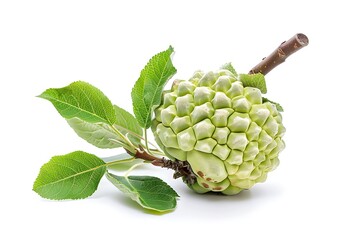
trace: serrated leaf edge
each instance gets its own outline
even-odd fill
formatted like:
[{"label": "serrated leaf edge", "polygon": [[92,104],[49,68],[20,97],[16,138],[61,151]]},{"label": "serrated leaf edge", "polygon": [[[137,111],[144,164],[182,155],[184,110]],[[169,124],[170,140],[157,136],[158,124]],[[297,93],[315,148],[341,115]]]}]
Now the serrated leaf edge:
[{"label": "serrated leaf edge", "polygon": [[267,98],[263,97],[263,102],[269,102],[274,105],[275,105],[275,106],[279,113],[280,112],[284,112],[284,110],[282,106],[278,103],[270,100]]},{"label": "serrated leaf edge", "polygon": [[231,62],[226,62],[228,63],[223,64],[220,69],[228,70],[229,71],[237,77],[238,77],[238,73],[236,71],[234,67],[233,67]]},{"label": "serrated leaf edge", "polygon": [[[57,102],[68,106],[71,107],[79,109],[82,112],[84,112],[88,114],[93,116],[98,119],[99,119],[103,120],[98,122],[102,122],[111,124],[109,120],[110,119],[105,119],[91,112],[84,110],[80,108],[75,107],[75,106],[68,103],[64,102],[52,97],[46,96],[45,97],[42,93],[41,95],[38,95],[37,97],[45,99],[50,101],[54,101],[55,100]],[[66,119],[70,119],[72,118],[67,118],[63,117]]]},{"label": "serrated leaf edge", "polygon": [[[96,186],[92,194],[83,197],[75,198],[64,198],[60,199],[44,196],[40,194],[37,190],[39,190],[45,187],[47,187],[60,182],[67,180],[71,178],[75,178],[75,177],[92,171],[93,173],[99,169],[104,167],[103,171],[102,176],[100,179],[102,178],[106,171],[106,166],[107,164],[105,162],[102,164],[93,168],[85,170],[86,171],[79,172],[75,174],[53,182],[41,185],[42,186],[36,186],[36,185],[39,180],[41,176],[40,175],[41,172],[44,167],[45,166],[50,163],[51,159],[50,161],[44,164],[43,165],[40,169],[40,171],[37,177],[34,182],[32,190],[39,194],[42,197],[46,199],[55,200],[61,200],[70,199],[74,200],[78,199],[82,199],[86,198],[90,196],[97,190],[98,184]],[[93,174],[92,174],[90,178],[88,179],[87,184],[83,189],[83,191],[85,190],[92,178]],[[73,170],[67,166],[52,162],[51,164],[53,164],[61,166]],[[85,165],[75,159],[71,159],[81,164],[81,165]],[[54,157],[52,158],[56,157],[58,156],[52,156]],[[82,152],[80,151],[75,151],[78,152]],[[63,156],[65,155],[60,155]],[[99,159],[102,161],[100,158]]]},{"label": "serrated leaf edge", "polygon": [[[240,81],[241,81],[244,87],[251,87],[256,88],[260,90],[262,94],[266,94],[267,93],[267,89],[266,82],[264,75],[260,73],[256,73],[254,74],[239,74]],[[254,76],[258,75],[262,75],[264,79],[264,80],[263,84],[264,83],[261,87],[257,86],[254,85],[256,84],[249,84],[243,81],[243,76]]]},{"label": "serrated leaf edge", "polygon": [[[121,184],[115,183],[111,180],[114,179],[115,181],[119,181],[113,176],[117,176],[113,174],[107,171],[106,170],[106,174],[105,174],[109,181],[113,184],[118,188],[123,189],[122,191],[129,193],[130,198],[136,202],[143,208],[151,210],[158,212],[167,212],[171,211],[175,209],[177,205],[177,201],[175,201],[174,207],[169,209],[163,210],[154,208],[147,206],[148,205],[145,201],[141,198],[139,197],[140,193],[136,190],[130,182],[128,176],[123,176],[131,188],[130,190],[127,188],[122,186]],[[160,180],[172,189],[176,195],[175,198],[179,197],[179,195],[165,182],[162,179],[158,178]],[[132,190],[133,192],[129,191]],[[143,204],[147,204],[147,205],[145,205]]]},{"label": "serrated leaf edge", "polygon": [[[112,125],[114,122],[110,120],[107,116],[104,118],[92,112],[90,112],[77,106],[68,103],[55,98],[48,94],[48,91],[57,91],[63,89],[68,88],[72,85],[76,84],[77,83],[85,84],[99,91],[107,99],[111,102],[101,90],[87,82],[79,80],[80,81],[77,81],[73,82],[66,86],[61,88],[51,88],[47,89],[42,93],[41,94],[36,96],[37,97],[48,100],[52,103],[54,103],[52,101],[63,104],[69,107],[78,109],[81,112],[83,112],[92,116],[97,119],[99,119],[99,122],[103,122]],[[55,106],[55,108],[59,113],[60,115],[66,119],[70,119],[74,117],[69,118],[62,115],[58,109]],[[85,91],[81,88],[79,88],[84,94],[88,99],[88,95],[83,92]],[[88,101],[92,108],[93,109],[92,103],[90,99]],[[103,106],[103,101],[99,101],[102,106]],[[114,112],[114,118],[116,118],[115,113],[115,109]]]},{"label": "serrated leaf edge", "polygon": [[[153,59],[163,53],[170,52],[169,57],[161,74],[161,80],[166,72],[164,71],[169,64],[169,62],[172,62],[172,56],[174,53],[174,48],[170,45],[167,50],[158,53],[152,56],[140,73],[140,76],[134,85],[131,92],[131,96],[133,101],[133,106],[135,117],[140,125],[146,129],[151,126],[151,121],[153,109],[159,104],[154,104],[154,100],[157,95],[153,94],[151,101],[145,101],[146,71]],[[140,104],[134,104],[134,96],[137,96],[136,91],[135,92],[136,87],[142,89],[141,94],[144,97]],[[173,65],[174,73],[170,75],[162,85],[165,86],[169,79],[170,79],[176,74],[177,70]],[[138,105],[140,105],[145,108],[145,114],[137,114],[141,111]],[[158,81],[156,85],[156,89],[160,89],[159,88],[161,81]],[[141,87],[137,87],[139,83]]]}]

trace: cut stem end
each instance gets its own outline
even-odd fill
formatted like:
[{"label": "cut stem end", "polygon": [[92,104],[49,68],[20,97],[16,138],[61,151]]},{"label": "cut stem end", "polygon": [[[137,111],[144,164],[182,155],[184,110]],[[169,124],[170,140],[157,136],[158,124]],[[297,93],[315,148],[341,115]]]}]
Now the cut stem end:
[{"label": "cut stem end", "polygon": [[261,62],[250,70],[249,74],[261,73],[265,75],[271,71],[273,69],[282,63],[292,54],[301,49],[309,44],[309,40],[307,36],[305,34],[299,33],[298,33],[288,40],[281,43],[279,47],[272,52],[268,57],[263,58]]}]

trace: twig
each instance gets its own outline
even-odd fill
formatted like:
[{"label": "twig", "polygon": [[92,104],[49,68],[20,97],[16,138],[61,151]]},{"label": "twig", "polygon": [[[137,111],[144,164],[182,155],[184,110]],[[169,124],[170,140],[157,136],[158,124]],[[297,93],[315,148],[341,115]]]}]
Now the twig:
[{"label": "twig", "polygon": [[[176,172],[172,175],[175,179],[181,177],[182,177],[184,182],[190,185],[194,184],[196,181],[196,176],[193,172],[190,165],[187,161],[171,160],[167,159],[163,157],[162,158],[152,155],[147,152],[141,147],[132,155],[136,158],[142,159],[148,161],[149,161],[155,166],[157,166],[174,170]],[[131,154],[130,152],[127,153]]]},{"label": "twig", "polygon": [[133,154],[127,150],[126,150],[128,154],[129,154],[135,157],[135,158],[142,159],[147,161],[151,161],[150,162],[154,160],[161,160],[162,158],[157,157],[148,153],[148,151],[147,153],[141,145],[138,150],[137,148],[135,154]]},{"label": "twig", "polygon": [[249,72],[249,74],[262,73],[264,76],[277,66],[284,62],[289,56],[304,47],[308,45],[309,41],[306,35],[299,33],[298,33],[288,40],[281,43],[279,47],[275,50],[267,57],[262,59],[262,60],[259,64],[252,68]]},{"label": "twig", "polygon": [[173,169],[176,172],[173,174],[173,178],[176,179],[180,177],[182,177],[184,182],[190,185],[194,184],[196,181],[196,175],[194,174],[190,165],[187,161],[172,160],[168,160],[168,159],[163,158],[159,160],[153,160],[152,163],[153,165],[162,167],[163,168]]}]

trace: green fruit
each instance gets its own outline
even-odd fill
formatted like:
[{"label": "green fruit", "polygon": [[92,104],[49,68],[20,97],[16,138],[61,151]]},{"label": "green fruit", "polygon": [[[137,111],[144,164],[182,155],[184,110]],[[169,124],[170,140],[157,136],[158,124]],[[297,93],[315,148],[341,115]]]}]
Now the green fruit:
[{"label": "green fruit", "polygon": [[171,90],[164,92],[161,105],[155,111],[155,117],[153,121],[152,128],[156,141],[170,159],[176,159],[188,162],[197,178],[196,183],[190,186],[195,191],[201,193],[210,191],[219,192],[229,195],[236,194],[245,189],[249,189],[256,183],[265,181],[268,172],[274,170],[279,164],[278,155],[285,147],[282,137],[286,131],[282,123],[282,118],[275,105],[269,102],[265,102],[259,89],[251,87],[244,87],[239,78],[227,70],[220,70],[215,72],[196,72],[189,81],[179,80],[175,81]]}]

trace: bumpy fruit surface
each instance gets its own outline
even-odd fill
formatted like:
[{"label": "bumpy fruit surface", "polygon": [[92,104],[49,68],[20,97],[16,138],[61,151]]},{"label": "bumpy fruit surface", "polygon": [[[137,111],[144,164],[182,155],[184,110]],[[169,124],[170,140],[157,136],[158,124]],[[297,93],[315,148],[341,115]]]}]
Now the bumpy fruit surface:
[{"label": "bumpy fruit surface", "polygon": [[282,137],[285,132],[281,116],[273,103],[263,101],[260,89],[249,87],[244,87],[239,78],[227,70],[221,70],[214,72],[196,72],[190,80],[175,80],[171,90],[164,92],[161,105],[155,111],[155,117],[152,128],[156,141],[170,159],[187,160],[197,177],[197,182],[189,187],[200,193],[211,191],[220,192],[230,195],[236,194],[245,189],[249,189],[256,183],[265,181],[268,173],[279,165],[278,155],[285,147]]}]

